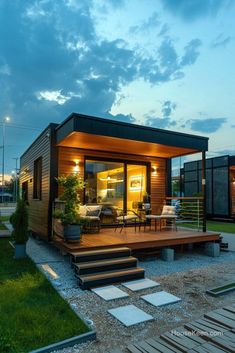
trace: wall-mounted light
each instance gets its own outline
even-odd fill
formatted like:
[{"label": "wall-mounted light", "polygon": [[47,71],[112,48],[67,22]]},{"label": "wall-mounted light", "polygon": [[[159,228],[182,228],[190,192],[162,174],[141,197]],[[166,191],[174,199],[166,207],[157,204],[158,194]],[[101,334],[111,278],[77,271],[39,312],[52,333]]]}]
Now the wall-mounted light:
[{"label": "wall-mounted light", "polygon": [[26,167],[26,168],[20,171],[20,175],[23,176],[29,173],[31,173],[31,170],[30,169]]},{"label": "wall-mounted light", "polygon": [[79,168],[79,160],[76,160],[75,163],[75,165],[73,169],[74,173],[79,173],[80,169]]},{"label": "wall-mounted light", "polygon": [[151,170],[152,174],[152,175],[156,176],[158,171],[157,166],[152,166]]}]

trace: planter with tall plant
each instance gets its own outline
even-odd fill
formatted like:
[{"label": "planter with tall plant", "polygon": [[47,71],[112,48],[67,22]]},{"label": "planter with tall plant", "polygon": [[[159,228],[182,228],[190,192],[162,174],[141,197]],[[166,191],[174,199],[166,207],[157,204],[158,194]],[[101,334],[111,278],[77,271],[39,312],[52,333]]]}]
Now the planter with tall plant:
[{"label": "planter with tall plant", "polygon": [[17,203],[16,210],[11,216],[10,219],[13,229],[12,235],[14,240],[15,256],[16,259],[18,259],[26,257],[26,244],[28,240],[29,235],[28,228],[28,209],[26,204],[24,200],[23,199],[19,199]]},{"label": "planter with tall plant", "polygon": [[80,192],[84,189],[85,185],[83,179],[76,174],[72,174],[65,176],[61,176],[57,178],[58,185],[62,188],[63,192],[59,198],[59,200],[63,202],[63,209],[55,209],[53,215],[54,219],[53,226],[54,233],[62,237],[67,241],[80,240],[81,236],[82,228],[86,220],[80,217],[79,213],[80,201]]}]

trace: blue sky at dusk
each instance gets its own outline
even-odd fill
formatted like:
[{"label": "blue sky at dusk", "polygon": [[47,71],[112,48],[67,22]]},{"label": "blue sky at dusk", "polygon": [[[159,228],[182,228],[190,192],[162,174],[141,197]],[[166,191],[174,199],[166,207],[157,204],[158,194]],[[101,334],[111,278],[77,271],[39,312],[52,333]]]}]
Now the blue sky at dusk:
[{"label": "blue sky at dusk", "polygon": [[156,127],[207,136],[210,138],[210,157],[222,153],[235,153],[235,98],[235,72],[234,68],[235,48],[235,0],[83,0],[37,0],[0,0],[0,121],[6,116],[11,116],[11,121],[6,128],[6,171],[10,172],[15,166],[14,157],[19,157],[32,141],[49,122],[61,122],[72,112],[78,112]]}]

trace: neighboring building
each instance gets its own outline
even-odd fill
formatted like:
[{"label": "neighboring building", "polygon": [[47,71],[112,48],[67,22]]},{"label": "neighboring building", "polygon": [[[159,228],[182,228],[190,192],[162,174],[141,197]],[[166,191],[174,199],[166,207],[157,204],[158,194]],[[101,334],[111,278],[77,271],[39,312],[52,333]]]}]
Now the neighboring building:
[{"label": "neighboring building", "polygon": [[[207,216],[210,218],[235,218],[235,156],[226,155],[221,157],[209,158],[206,161],[206,194]],[[182,193],[186,196],[194,196],[200,194],[202,185],[201,181],[202,165],[202,160],[197,161],[184,163],[184,167],[181,173],[182,182],[183,188]]]},{"label": "neighboring building", "polygon": [[52,209],[53,201],[57,198],[59,193],[56,181],[57,176],[77,172],[86,180],[86,187],[82,199],[84,203],[98,203],[103,205],[102,223],[111,225],[114,221],[112,214],[112,208],[119,207],[124,209],[135,209],[147,194],[151,196],[151,208],[153,214],[160,214],[166,197],[171,195],[171,158],[201,152],[203,157],[208,148],[208,138],[169,131],[72,113],[62,124],[50,124],[24,153],[21,158],[20,186],[29,205],[29,225],[31,230],[47,239],[51,238]]}]

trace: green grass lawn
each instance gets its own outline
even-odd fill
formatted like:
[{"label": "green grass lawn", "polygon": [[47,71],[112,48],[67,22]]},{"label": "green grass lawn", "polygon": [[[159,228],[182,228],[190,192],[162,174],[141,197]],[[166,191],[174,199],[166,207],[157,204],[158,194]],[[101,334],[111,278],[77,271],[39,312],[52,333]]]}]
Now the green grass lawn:
[{"label": "green grass lawn", "polygon": [[3,224],[0,220],[0,230],[7,230],[7,226],[6,228],[5,224]]},{"label": "green grass lawn", "polygon": [[[230,233],[234,233],[235,235],[235,223],[229,222],[208,221],[207,221],[207,230],[210,231],[221,232]],[[178,225],[182,227],[197,229],[197,227],[196,223],[180,223],[179,221]],[[202,226],[200,223],[200,228],[202,228]]]},{"label": "green grass lawn", "polygon": [[89,331],[86,325],[77,316],[71,309],[67,303],[62,299],[49,282],[30,259],[13,260],[13,250],[7,239],[0,239],[0,257],[1,261],[0,270],[0,353],[25,353],[37,348],[66,339],[79,334]]},{"label": "green grass lawn", "polygon": [[208,230],[213,231],[223,232],[230,233],[235,233],[235,223],[229,222],[221,222],[211,221],[207,221],[207,226]]},{"label": "green grass lawn", "polygon": [[11,216],[0,216],[0,221],[4,222],[9,221],[10,217]]}]

